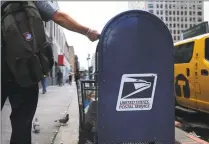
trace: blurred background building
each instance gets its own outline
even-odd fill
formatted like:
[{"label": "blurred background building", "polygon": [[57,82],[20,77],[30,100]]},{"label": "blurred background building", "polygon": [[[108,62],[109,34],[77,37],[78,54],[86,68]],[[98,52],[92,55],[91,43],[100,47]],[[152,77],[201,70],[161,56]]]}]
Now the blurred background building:
[{"label": "blurred background building", "polygon": [[140,9],[148,11],[154,14],[160,18],[168,27],[173,37],[174,42],[181,40],[181,32],[192,27],[204,21],[204,1],[202,0],[152,0],[147,0],[145,1],[129,1],[129,9]]},{"label": "blurred background building", "polygon": [[[66,40],[65,33],[64,35],[63,28],[52,21],[48,21],[50,22],[44,22],[44,23],[46,34],[52,41],[53,45],[53,50],[55,63],[50,73],[50,77],[48,79],[48,85],[53,85],[57,84],[56,77],[58,71],[61,70],[63,74],[64,81],[67,79],[70,72],[74,73],[74,69],[75,61],[74,63],[75,56],[74,52],[74,48],[73,46],[69,46]],[[52,1],[53,4],[59,7],[57,1]]]}]

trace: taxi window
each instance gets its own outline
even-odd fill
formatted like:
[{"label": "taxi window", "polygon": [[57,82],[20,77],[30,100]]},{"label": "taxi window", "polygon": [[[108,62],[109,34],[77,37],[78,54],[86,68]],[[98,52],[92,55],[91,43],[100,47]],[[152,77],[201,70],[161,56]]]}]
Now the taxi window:
[{"label": "taxi window", "polygon": [[208,61],[209,59],[209,38],[205,39],[205,57]]},{"label": "taxi window", "polygon": [[190,42],[188,43],[183,44],[176,46],[175,47],[174,54],[175,62],[176,64],[185,63],[189,63],[192,58],[193,54],[194,44],[194,42]]}]

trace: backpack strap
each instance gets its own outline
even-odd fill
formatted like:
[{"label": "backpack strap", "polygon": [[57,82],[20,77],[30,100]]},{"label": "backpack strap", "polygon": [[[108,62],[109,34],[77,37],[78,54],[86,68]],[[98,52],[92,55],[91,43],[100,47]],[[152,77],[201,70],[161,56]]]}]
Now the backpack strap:
[{"label": "backpack strap", "polygon": [[[13,1],[8,1],[4,3],[1,7],[1,14],[2,18],[1,16],[1,21],[3,21],[6,16],[12,13],[17,12],[22,10],[22,5],[26,3],[27,2]],[[18,4],[21,6],[17,7],[19,6],[15,7],[12,7],[12,4]]]},{"label": "backpack strap", "polygon": [[11,4],[20,4],[21,5],[26,4],[29,2],[25,1],[20,2],[22,1],[7,1],[3,3],[1,7],[2,16],[3,15],[4,15],[8,12],[14,12],[18,10],[16,9],[9,9],[7,6]]},{"label": "backpack strap", "polygon": [[[37,9],[35,4],[34,2],[26,1],[9,1],[5,2],[3,5],[2,3],[1,10],[1,16],[2,16],[1,20],[3,20],[8,14],[16,12],[23,10],[25,10],[27,8],[32,8]],[[20,7],[15,7],[17,8],[11,7],[10,3],[11,4],[20,4]],[[27,11],[26,12],[27,14]]]}]

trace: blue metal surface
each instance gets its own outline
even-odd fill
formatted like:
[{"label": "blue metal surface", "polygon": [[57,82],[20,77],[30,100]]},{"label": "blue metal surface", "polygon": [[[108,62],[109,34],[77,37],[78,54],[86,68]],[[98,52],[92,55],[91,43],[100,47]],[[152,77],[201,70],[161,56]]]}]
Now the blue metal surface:
[{"label": "blue metal surface", "polygon": [[103,29],[97,49],[99,55],[98,60],[98,83],[99,87],[98,120],[98,136],[99,144],[127,143],[152,142],[157,142],[165,144],[170,144],[174,143],[174,88],[173,79],[174,75],[173,68],[174,64],[173,55],[173,42],[169,31],[165,24],[157,17],[145,11],[136,10],[132,10],[121,13],[110,20]]}]

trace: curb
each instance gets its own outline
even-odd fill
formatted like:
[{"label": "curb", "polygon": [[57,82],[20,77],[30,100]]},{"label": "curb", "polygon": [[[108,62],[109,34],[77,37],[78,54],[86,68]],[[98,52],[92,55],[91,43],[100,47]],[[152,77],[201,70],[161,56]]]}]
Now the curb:
[{"label": "curb", "polygon": [[[57,131],[53,137],[53,138],[50,144],[54,144],[58,134],[61,128],[61,125],[59,125],[59,127]],[[72,102],[72,98],[68,106],[66,112],[67,110],[67,114],[68,112]]]},{"label": "curb", "polygon": [[[209,143],[205,141],[190,134],[189,133],[184,131],[186,136],[191,139],[195,141],[199,144],[209,144]],[[183,124],[177,121],[175,121],[175,127],[180,128],[184,125]],[[183,144],[187,144],[185,143],[187,142],[183,143]],[[176,141],[179,143],[181,142]]]}]

